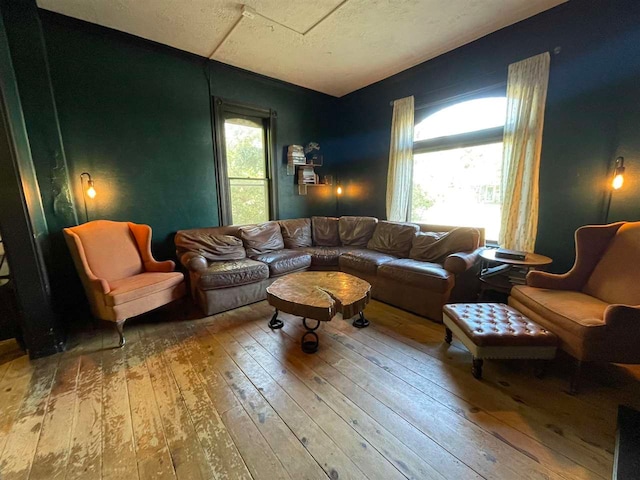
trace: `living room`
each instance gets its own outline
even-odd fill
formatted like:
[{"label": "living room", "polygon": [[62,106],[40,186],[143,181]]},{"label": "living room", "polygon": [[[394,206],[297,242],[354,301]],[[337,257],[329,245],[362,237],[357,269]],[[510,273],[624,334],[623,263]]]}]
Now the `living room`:
[{"label": "living room", "polygon": [[[633,0],[596,0],[367,2],[363,0],[308,2],[175,2],[7,0],[0,3],[4,147],[0,162],[0,290],[0,478],[455,478],[624,478],[634,462],[615,433],[626,425],[617,418],[640,408],[637,330],[637,294],[632,272],[640,247],[632,239],[621,258],[595,265],[640,217],[640,101],[640,4]],[[538,130],[522,157],[532,160],[536,174],[517,181],[502,174],[511,79],[517,66],[533,58],[545,65]],[[567,291],[605,300],[627,327],[598,342],[588,319],[575,328],[554,330],[546,312],[535,310],[528,289]],[[84,267],[130,270],[133,257],[142,271],[172,276],[165,291],[144,298],[126,315],[118,298],[97,308],[95,302],[116,290],[113,284],[94,282]],[[502,337],[483,363],[483,345],[463,317],[473,310],[478,318],[506,315],[505,332],[516,317],[529,330],[526,342]],[[232,130],[259,132],[259,173],[232,175]],[[409,178],[392,173],[402,100],[410,99]],[[525,229],[506,229],[504,191],[513,183],[536,191],[523,210]],[[291,146],[301,146],[318,180],[299,186],[298,170],[287,158]],[[591,258],[592,265],[578,288],[560,276]],[[529,253],[524,265],[493,257],[498,246]],[[583,248],[576,261],[576,230],[586,226]],[[249,186],[260,193],[258,208],[244,195]],[[512,285],[516,268],[524,268],[522,284]],[[610,186],[616,173],[624,174],[621,189]],[[99,227],[89,245],[84,236],[91,225]],[[203,277],[213,264],[225,272]],[[507,279],[506,290],[491,280]],[[128,244],[118,243],[124,227]]]}]

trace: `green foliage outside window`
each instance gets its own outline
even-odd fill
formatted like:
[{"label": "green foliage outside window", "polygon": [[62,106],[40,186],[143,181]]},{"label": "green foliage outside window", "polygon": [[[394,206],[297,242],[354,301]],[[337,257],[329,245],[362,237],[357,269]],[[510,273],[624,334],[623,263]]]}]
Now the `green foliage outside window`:
[{"label": "green foliage outside window", "polygon": [[227,174],[229,179],[232,215],[233,224],[259,223],[269,220],[268,203],[268,184],[266,176],[266,164],[264,142],[264,131],[262,127],[244,119],[230,119],[225,122],[225,131],[227,166]]}]

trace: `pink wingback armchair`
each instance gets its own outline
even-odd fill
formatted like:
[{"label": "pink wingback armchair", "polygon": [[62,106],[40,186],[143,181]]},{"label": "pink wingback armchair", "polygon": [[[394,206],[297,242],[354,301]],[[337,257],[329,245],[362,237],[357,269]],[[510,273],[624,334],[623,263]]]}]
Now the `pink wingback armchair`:
[{"label": "pink wingback armchair", "polygon": [[576,232],[576,259],[573,268],[567,273],[559,275],[538,271],[531,271],[527,277],[527,285],[514,287],[509,298],[509,304],[558,336],[561,342],[561,348],[577,360],[577,368],[572,380],[571,391],[577,391],[581,365],[586,361],[597,361],[634,364],[640,363],[640,222],[621,222],[612,224],[580,227]]},{"label": "pink wingback armchair", "polygon": [[130,318],[167,304],[184,296],[186,291],[183,273],[175,272],[175,263],[170,260],[159,262],[154,259],[151,252],[151,240],[152,234],[150,226],[124,222],[97,220],[74,227],[64,229],[64,235],[83,285],[94,316],[103,320],[115,322],[120,338],[120,347],[124,346],[125,340],[123,329],[125,321]]}]

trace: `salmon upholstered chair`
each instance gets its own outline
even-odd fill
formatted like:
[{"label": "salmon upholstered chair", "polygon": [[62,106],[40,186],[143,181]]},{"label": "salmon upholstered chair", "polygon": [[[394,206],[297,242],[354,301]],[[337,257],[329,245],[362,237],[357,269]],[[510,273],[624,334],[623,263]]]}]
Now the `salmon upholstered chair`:
[{"label": "salmon upholstered chair", "polygon": [[64,229],[64,235],[82,282],[94,316],[103,320],[115,322],[120,338],[120,348],[125,344],[123,329],[126,320],[184,297],[186,291],[183,273],[175,272],[175,263],[170,260],[159,262],[154,259],[151,252],[151,240],[152,234],[150,226],[124,222],[97,220],[74,227]]},{"label": "salmon upholstered chair", "polygon": [[577,360],[577,367],[572,380],[571,391],[577,390],[582,363],[588,361],[634,364],[640,363],[640,222],[621,222],[607,225],[597,225],[581,227],[576,232],[576,257],[574,266],[569,272],[559,275],[538,271],[528,273],[526,286],[517,286],[512,289],[509,304],[560,338],[561,348]]}]

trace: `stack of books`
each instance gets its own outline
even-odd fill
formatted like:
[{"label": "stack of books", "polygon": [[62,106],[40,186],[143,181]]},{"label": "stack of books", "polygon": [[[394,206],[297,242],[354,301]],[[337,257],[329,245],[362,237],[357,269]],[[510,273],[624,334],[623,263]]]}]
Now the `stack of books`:
[{"label": "stack of books", "polygon": [[511,284],[516,285],[526,285],[526,278],[528,271],[528,267],[520,267],[512,266],[508,272],[508,277]]},{"label": "stack of books", "polygon": [[521,260],[521,261],[526,259],[526,252],[519,251],[500,248],[496,251],[495,256],[497,258],[502,258],[514,260]]},{"label": "stack of books", "polygon": [[294,175],[296,165],[304,165],[307,163],[303,145],[289,145],[287,152],[287,175]]},{"label": "stack of books", "polygon": [[303,167],[298,170],[298,184],[318,184],[318,177],[315,173],[313,167]]},{"label": "stack of books", "polygon": [[303,146],[299,145],[290,145],[288,148],[288,162],[297,165],[302,165],[307,164]]}]

